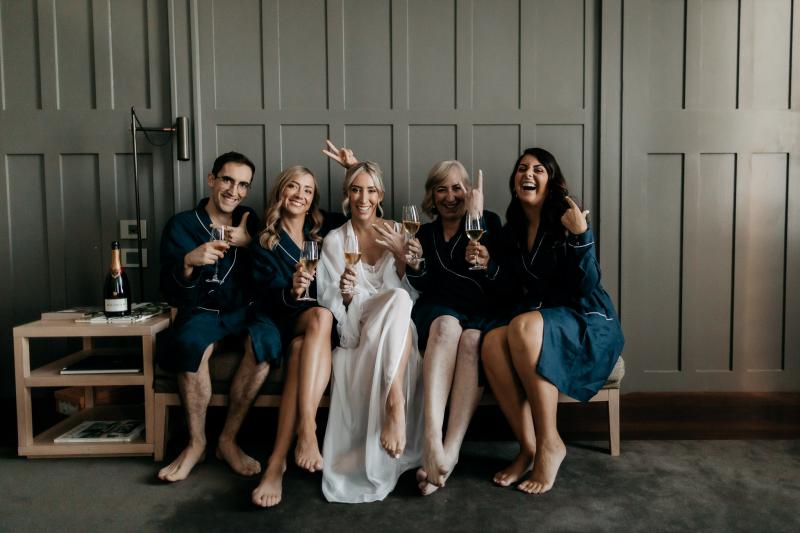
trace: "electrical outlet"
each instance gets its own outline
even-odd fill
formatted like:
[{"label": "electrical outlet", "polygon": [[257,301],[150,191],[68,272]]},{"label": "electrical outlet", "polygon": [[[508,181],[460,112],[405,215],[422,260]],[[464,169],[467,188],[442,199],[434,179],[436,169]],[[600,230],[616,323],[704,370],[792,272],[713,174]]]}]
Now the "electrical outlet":
[{"label": "electrical outlet", "polygon": [[[137,225],[136,220],[120,220],[120,240],[129,239],[137,239]],[[143,240],[147,238],[147,224],[145,219],[141,219],[142,237]]]},{"label": "electrical outlet", "polygon": [[[121,262],[123,267],[139,268],[138,253],[138,248],[121,248]],[[142,252],[143,264],[143,268],[147,268],[148,264],[147,255],[147,249],[143,248]]]}]

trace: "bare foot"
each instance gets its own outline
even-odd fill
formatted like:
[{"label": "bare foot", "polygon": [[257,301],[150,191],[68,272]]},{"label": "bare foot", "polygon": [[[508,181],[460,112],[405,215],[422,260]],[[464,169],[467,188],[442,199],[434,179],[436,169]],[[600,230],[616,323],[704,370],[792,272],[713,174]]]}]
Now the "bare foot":
[{"label": "bare foot", "polygon": [[509,466],[495,474],[492,481],[497,485],[505,487],[509,486],[517,481],[532,467],[535,451],[521,450],[513,462]]},{"label": "bare foot", "polygon": [[171,482],[180,481],[187,478],[195,465],[205,460],[205,443],[194,443],[190,443],[173,462],[163,468],[158,472],[157,477],[161,480]]},{"label": "bare foot", "polygon": [[405,411],[404,401],[394,402],[390,399],[387,400],[383,426],[380,437],[380,444],[389,455],[394,458],[399,458],[402,454],[404,450],[406,442]]},{"label": "bare foot", "polygon": [[534,461],[534,466],[533,471],[527,480],[522,482],[517,486],[518,490],[533,494],[541,494],[550,490],[554,483],[560,466],[566,455],[566,448],[562,440],[558,437],[550,441],[539,441],[537,451]]},{"label": "bare foot", "polygon": [[261,472],[261,466],[258,461],[244,453],[235,441],[220,439],[216,451],[217,458],[226,461],[232,469],[240,475],[249,476],[255,475]]},{"label": "bare foot", "polygon": [[323,467],[323,459],[318,446],[315,427],[309,427],[298,431],[297,443],[295,449],[295,461],[298,466],[310,472],[314,472],[321,471]]},{"label": "bare foot", "polygon": [[458,453],[446,453],[443,449],[440,456],[431,463],[433,466],[429,467],[439,474],[435,477],[429,476],[427,468],[427,458],[423,456],[424,466],[417,471],[418,488],[423,496],[427,496],[436,492],[439,488],[443,488],[458,461]]},{"label": "bare foot", "polygon": [[286,469],[286,462],[284,461],[276,465],[268,464],[259,484],[252,492],[252,501],[255,505],[268,508],[276,505],[281,502],[282,492],[282,479]]}]

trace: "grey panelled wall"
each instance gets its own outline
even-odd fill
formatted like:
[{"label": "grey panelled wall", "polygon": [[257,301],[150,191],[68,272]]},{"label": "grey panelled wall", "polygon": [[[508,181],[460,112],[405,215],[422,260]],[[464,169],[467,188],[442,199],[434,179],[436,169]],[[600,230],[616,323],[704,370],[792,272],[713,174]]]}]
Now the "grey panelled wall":
[{"label": "grey panelled wall", "polygon": [[[506,180],[519,149],[536,144],[554,151],[565,169],[573,195],[583,200],[599,233],[604,283],[619,306],[628,340],[626,390],[797,390],[800,385],[800,211],[799,162],[800,8],[791,0],[81,0],[0,0],[0,255],[0,382],[3,397],[12,395],[11,326],[36,317],[41,310],[98,301],[109,241],[118,237],[118,219],[134,218],[127,108],[134,104],[145,126],[167,125],[178,115],[189,115],[193,128],[192,162],[177,163],[170,148],[152,148],[140,137],[143,206],[150,236],[146,241],[153,265],[165,218],[204,197],[206,173],[217,153],[233,148],[249,154],[259,167],[249,204],[263,212],[270,186],[281,168],[300,162],[316,172],[325,205],[338,210],[343,172],[320,154],[325,136],[355,149],[359,157],[379,160],[387,177],[389,215],[407,201],[420,202],[426,172],[439,159],[459,158],[472,174],[481,167],[487,176],[486,206],[503,214],[508,197]],[[147,269],[149,295],[155,295],[156,268]]]},{"label": "grey panelled wall", "polygon": [[619,285],[621,313],[627,339],[627,388],[635,390],[797,390],[800,385],[800,242],[800,132],[798,83],[798,7],[790,0],[624,1],[623,10],[622,133]]},{"label": "grey panelled wall", "polygon": [[[0,0],[0,144],[0,255],[0,383],[3,397],[13,395],[12,326],[37,318],[42,311],[76,305],[96,305],[102,299],[102,282],[108,263],[110,242],[119,238],[119,220],[135,218],[130,139],[128,131],[130,105],[135,105],[144,124],[161,125],[170,122],[168,14],[167,5],[158,0],[91,1],[87,0]],[[155,149],[140,140],[140,167],[142,212],[149,225],[146,243],[152,262],[157,256],[160,229],[174,210],[171,155],[167,149]],[[157,297],[157,269],[150,267],[146,272],[149,298]],[[135,268],[128,271],[133,285],[139,284]],[[135,247],[135,241],[122,241],[123,247]]]},{"label": "grey panelled wall", "polygon": [[194,69],[198,80],[196,114],[199,156],[195,163],[197,185],[216,154],[237,146],[253,156],[258,167],[258,183],[247,202],[261,212],[274,177],[288,165],[304,164],[313,170],[319,180],[324,206],[339,209],[343,171],[330,165],[321,152],[326,136],[355,150],[359,157],[377,160],[384,170],[387,184],[387,212],[391,217],[405,201],[421,202],[426,171],[439,159],[459,158],[473,174],[481,167],[487,177],[487,207],[503,213],[508,199],[506,181],[521,147],[540,144],[560,155],[575,195],[595,210],[596,198],[598,109],[597,68],[599,28],[597,2],[578,0],[425,1],[421,0],[240,0],[190,2],[191,19],[196,21]]}]

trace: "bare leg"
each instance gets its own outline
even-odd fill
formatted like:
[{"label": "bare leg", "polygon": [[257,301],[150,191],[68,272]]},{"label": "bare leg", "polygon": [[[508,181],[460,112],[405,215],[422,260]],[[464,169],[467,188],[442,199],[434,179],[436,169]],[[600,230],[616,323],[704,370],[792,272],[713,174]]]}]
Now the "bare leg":
[{"label": "bare leg", "polygon": [[279,409],[279,417],[275,444],[259,484],[252,492],[252,502],[256,505],[263,507],[271,507],[278,504],[281,500],[282,494],[282,479],[286,469],[286,458],[295,433],[300,350],[302,346],[302,338],[298,337],[293,340],[290,346],[283,392]]},{"label": "bare leg", "polygon": [[179,373],[177,378],[180,394],[184,408],[189,432],[189,444],[174,461],[160,470],[157,475],[159,479],[172,482],[183,480],[188,476],[195,465],[204,460],[206,443],[205,428],[206,413],[211,395],[211,384],[208,365],[208,361],[213,351],[214,344],[208,346],[204,352],[197,372],[189,372]]},{"label": "bare leg", "polygon": [[331,349],[330,336],[333,321],[331,311],[321,307],[316,307],[304,312],[300,317],[296,326],[297,332],[304,334],[300,355],[297,402],[298,416],[298,438],[295,450],[295,460],[298,466],[312,472],[320,471],[324,466],[316,435],[316,416],[321,398],[329,381],[331,372]]},{"label": "bare leg", "polygon": [[530,406],[512,364],[507,335],[507,326],[490,331],[486,336],[483,343],[482,358],[488,381],[502,410],[510,425],[520,445],[519,454],[509,466],[495,474],[493,480],[497,485],[508,486],[515,482],[531,468],[536,453],[536,438]]},{"label": "bare leg", "polygon": [[404,378],[411,349],[412,334],[409,329],[406,339],[406,345],[394,380],[390,386],[386,402],[383,426],[380,437],[380,444],[391,457],[398,458],[402,455],[406,442],[405,407],[405,400],[403,390]]},{"label": "bare leg", "polygon": [[508,340],[514,367],[525,389],[532,410],[538,445],[534,461],[533,471],[528,479],[519,485],[518,489],[525,492],[538,494],[546,492],[552,488],[559,468],[566,455],[566,448],[558,433],[556,418],[558,402],[558,389],[535,370],[541,353],[544,323],[540,312],[534,311],[516,317],[508,327]]},{"label": "bare leg", "polygon": [[251,339],[248,337],[245,343],[245,353],[233,378],[229,395],[229,407],[225,423],[219,438],[216,454],[218,458],[225,460],[234,471],[242,475],[249,476],[257,474],[262,470],[258,461],[244,453],[236,442],[236,437],[247,413],[269,371],[269,365],[265,363],[257,363],[253,351]]},{"label": "bare leg", "polygon": [[[455,317],[445,315],[437,318],[431,324],[423,362],[424,408],[424,439],[422,467],[416,472],[421,492],[426,495],[443,486],[448,472],[442,440],[444,413],[453,380],[455,368],[459,338],[462,332],[461,326]],[[427,488],[429,484],[433,488]]]},{"label": "bare leg", "polygon": [[478,385],[478,375],[480,331],[473,329],[464,331],[461,335],[458,346],[455,370],[450,393],[450,408],[447,426],[447,430],[443,445],[444,451],[444,473],[441,485],[428,482],[418,484],[423,495],[428,495],[444,484],[449,477],[458,461],[460,449],[471,419],[474,413],[483,392],[483,387]]}]

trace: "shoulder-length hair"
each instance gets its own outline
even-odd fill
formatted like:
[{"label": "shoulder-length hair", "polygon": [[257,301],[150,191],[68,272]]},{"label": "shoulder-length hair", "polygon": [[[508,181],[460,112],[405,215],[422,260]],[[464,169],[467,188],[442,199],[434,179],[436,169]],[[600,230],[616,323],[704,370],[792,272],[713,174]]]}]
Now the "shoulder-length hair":
[{"label": "shoulder-length hair", "polygon": [[382,201],[385,196],[385,188],[383,183],[381,167],[376,163],[371,161],[363,161],[351,166],[347,171],[342,186],[343,197],[342,206],[343,213],[349,216],[350,210],[348,191],[355,178],[361,173],[367,173],[372,178],[374,185],[382,197],[381,203],[379,203],[377,210],[378,216],[382,218],[384,213],[382,206]]},{"label": "shoulder-length hair", "polygon": [[265,213],[265,226],[260,234],[259,239],[261,246],[267,249],[274,249],[280,239],[280,213],[283,192],[288,183],[296,177],[307,174],[311,176],[314,181],[314,194],[307,215],[311,221],[310,239],[318,242],[322,240],[318,233],[322,226],[323,218],[319,209],[320,199],[319,189],[316,178],[311,170],[303,166],[291,166],[284,170],[277,176],[276,181],[269,194],[268,198],[270,203]]},{"label": "shoulder-length hair", "polygon": [[468,192],[471,187],[469,180],[468,174],[463,164],[456,160],[447,160],[436,163],[429,171],[425,184],[425,194],[421,206],[422,211],[427,215],[432,218],[438,214],[434,201],[434,191],[450,174],[454,170],[458,173],[465,191]]},{"label": "shoulder-length hair", "polygon": [[527,236],[528,220],[515,190],[515,182],[517,170],[522,159],[526,156],[533,156],[544,166],[548,176],[547,193],[541,212],[541,227],[549,232],[563,233],[565,230],[560,220],[567,206],[565,198],[568,194],[567,184],[563,174],[554,156],[545,149],[533,147],[525,150],[516,161],[509,179],[509,188],[511,195],[511,200],[506,212],[507,224],[512,230],[517,239],[524,243]]}]

